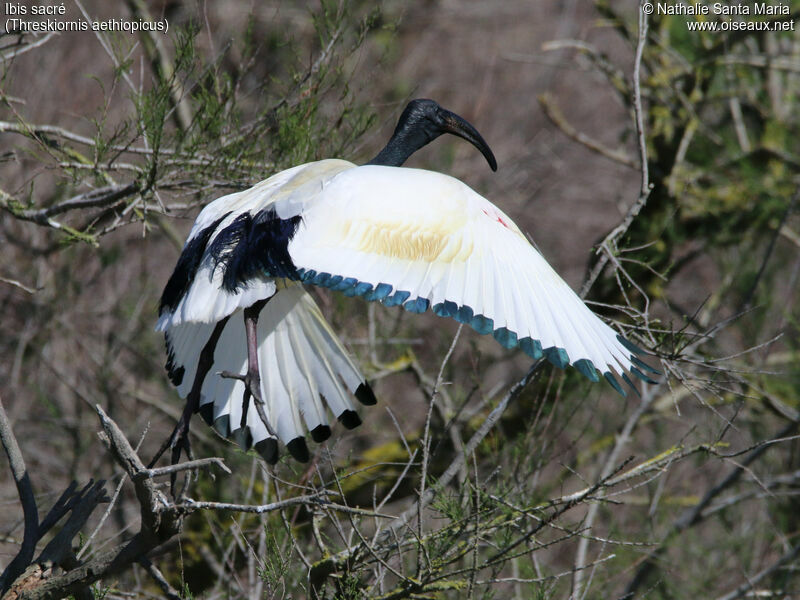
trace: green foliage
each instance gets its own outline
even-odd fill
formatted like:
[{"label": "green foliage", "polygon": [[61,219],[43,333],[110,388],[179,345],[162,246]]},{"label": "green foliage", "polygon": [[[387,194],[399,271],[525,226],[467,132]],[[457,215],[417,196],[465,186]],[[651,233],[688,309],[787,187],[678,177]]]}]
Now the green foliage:
[{"label": "green foliage", "polygon": [[278,588],[283,578],[287,575],[292,563],[292,559],[291,554],[287,556],[281,553],[286,541],[286,535],[281,535],[282,529],[274,526],[278,523],[274,523],[271,525],[264,525],[265,538],[266,542],[266,550],[262,558],[262,566],[259,570],[259,574],[271,590]]},{"label": "green foliage", "polygon": [[181,595],[182,599],[187,600],[192,600],[194,597],[188,584],[188,582],[184,582]]},{"label": "green foliage", "polygon": [[[787,42],[791,33],[770,35],[759,33],[740,35],[687,31],[686,20],[694,17],[654,15],[650,26],[658,42],[646,46],[642,65],[648,74],[642,81],[643,94],[646,99],[645,128],[648,134],[649,166],[653,188],[641,218],[628,230],[626,243],[631,247],[648,245],[627,255],[627,259],[641,261],[646,267],[631,266],[629,275],[656,298],[664,294],[657,272],[674,277],[693,263],[682,255],[686,242],[700,242],[719,253],[734,247],[742,259],[753,257],[752,246],[761,246],[772,236],[794,193],[800,127],[796,95],[784,95],[779,92],[790,84],[785,77],[776,85],[769,71],[740,57],[770,54],[766,45]],[[598,2],[598,8],[617,23],[628,40],[636,40],[635,25],[624,15],[614,12],[605,2]],[[615,280],[609,279],[594,292],[602,301],[619,300]],[[648,243],[659,238],[662,244]]]}]

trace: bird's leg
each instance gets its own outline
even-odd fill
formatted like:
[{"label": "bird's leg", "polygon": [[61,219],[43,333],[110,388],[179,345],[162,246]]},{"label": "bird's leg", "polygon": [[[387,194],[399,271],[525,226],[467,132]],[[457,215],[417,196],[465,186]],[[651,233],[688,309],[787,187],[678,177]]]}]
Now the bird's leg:
[{"label": "bird's leg", "polygon": [[274,431],[267,419],[263,406],[263,399],[261,395],[261,382],[258,358],[258,338],[257,331],[259,314],[269,300],[269,298],[259,301],[244,309],[244,315],[248,354],[248,369],[244,379],[245,385],[244,402],[241,425],[244,426],[251,396],[256,409],[262,421],[270,434],[275,435]]},{"label": "bird's leg", "polygon": [[181,450],[186,450],[187,457],[191,459],[191,448],[188,434],[191,417],[199,408],[200,394],[204,380],[213,365],[214,353],[220,336],[226,324],[229,317],[226,317],[217,323],[211,335],[200,353],[196,373],[191,390],[188,395],[184,410],[170,437],[166,440],[147,467],[152,468],[168,447],[172,449],[172,464],[179,462]]},{"label": "bird's leg", "polygon": [[241,380],[244,384],[243,405],[240,423],[241,428],[245,428],[251,397],[259,416],[270,434],[276,436],[275,431],[269,423],[264,410],[260,386],[261,382],[258,358],[258,338],[257,331],[260,312],[269,300],[268,298],[259,301],[244,309],[244,317],[248,358],[247,371],[245,375],[225,371],[221,373],[221,377]]},{"label": "bird's leg", "polygon": [[246,386],[249,390],[253,398],[258,402],[262,401],[260,393],[260,377],[258,359],[258,341],[257,332],[259,313],[270,299],[263,299],[244,309],[244,315],[248,355],[248,369],[245,381]]}]

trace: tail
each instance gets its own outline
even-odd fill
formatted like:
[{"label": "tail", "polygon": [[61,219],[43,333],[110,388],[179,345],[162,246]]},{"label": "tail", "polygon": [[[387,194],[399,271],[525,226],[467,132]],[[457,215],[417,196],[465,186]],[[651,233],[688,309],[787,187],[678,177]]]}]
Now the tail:
[{"label": "tail", "polygon": [[[267,462],[274,464],[278,458],[278,439],[284,443],[292,456],[303,463],[310,458],[303,432],[308,429],[314,442],[322,442],[332,434],[326,406],[346,428],[353,428],[362,423],[352,403],[352,395],[365,405],[375,404],[376,400],[369,385],[327,323],[313,299],[298,285],[292,284],[276,293],[261,311],[258,323],[258,353],[264,409],[270,428],[265,425],[251,400],[242,426],[244,383],[239,380],[220,376],[225,371],[245,375],[247,362],[246,340],[242,308],[235,311],[228,320],[217,343],[213,364],[202,385],[198,413],[223,437],[233,440],[245,450],[255,448]],[[169,375],[182,397],[186,397],[193,386],[199,355],[217,323],[185,322],[166,330]]]}]

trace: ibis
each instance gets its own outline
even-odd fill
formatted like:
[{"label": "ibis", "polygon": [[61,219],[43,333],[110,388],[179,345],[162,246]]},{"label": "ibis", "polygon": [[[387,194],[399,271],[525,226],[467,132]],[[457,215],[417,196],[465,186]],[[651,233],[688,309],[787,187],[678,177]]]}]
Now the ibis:
[{"label": "ibis", "polygon": [[280,440],[299,462],[310,459],[305,432],[317,443],[331,436],[330,412],[347,429],[361,424],[354,399],[367,406],[377,401],[366,379],[303,286],[317,286],[420,314],[428,310],[468,325],[481,334],[490,334],[507,349],[518,347],[534,359],[544,358],[562,369],[570,365],[594,382],[603,377],[624,395],[615,375],[632,385],[628,372],[650,382],[644,371],[656,372],[635,355],[642,352],[597,317],[549,265],[507,215],[458,179],[437,172],[401,167],[411,154],[446,132],[473,143],[494,170],[498,167],[489,146],[470,123],[431,100],[418,99],[408,103],[387,146],[364,166],[333,158],[307,163],[282,171],[246,190],[218,198],[200,211],[161,298],[157,329],[165,333],[169,377],[187,404],[167,446],[189,452],[187,431],[192,413],[198,412],[219,434],[247,449],[255,448],[269,464],[278,461]]}]

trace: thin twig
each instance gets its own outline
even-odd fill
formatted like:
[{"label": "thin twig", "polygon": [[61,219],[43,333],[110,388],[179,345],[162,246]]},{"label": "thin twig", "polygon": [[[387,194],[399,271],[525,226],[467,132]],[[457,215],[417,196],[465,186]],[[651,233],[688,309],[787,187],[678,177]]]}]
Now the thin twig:
[{"label": "thin twig", "polygon": [[[42,38],[35,41],[23,44],[19,44],[14,50],[4,53],[0,57],[0,62],[6,62],[19,56],[48,42],[51,38],[55,36],[56,32],[47,32]],[[4,50],[11,46],[7,46],[2,49]],[[12,32],[7,32],[5,33],[9,34]]]},{"label": "thin twig", "polygon": [[651,188],[649,177],[648,157],[644,127],[641,87],[641,65],[644,48],[647,40],[648,22],[648,17],[641,6],[646,0],[640,0],[639,13],[639,33],[634,62],[633,77],[633,105],[639,152],[639,164],[641,171],[641,183],[639,197],[630,207],[621,223],[610,232],[599,245],[600,256],[581,288],[579,295],[584,299],[607,264],[613,253],[610,249],[615,247],[617,239],[625,233],[646,204]]},{"label": "thin twig", "polygon": [[[517,582],[522,583],[541,583],[550,580],[563,578],[564,577],[573,574],[573,569],[556,574],[537,578],[519,578],[513,577],[501,578],[497,578],[486,580],[476,581],[476,584],[481,585],[488,585],[492,584]],[[603,563],[616,557],[616,554],[611,554],[598,559],[582,567],[583,569],[587,569]]]},{"label": "thin twig", "polygon": [[[433,409],[438,394],[443,382],[443,376],[444,370],[457,344],[459,338],[462,331],[463,325],[460,324],[445,356],[442,361],[430,400],[425,425],[422,443],[422,463],[419,496],[421,498],[425,495],[430,449],[430,426]],[[421,502],[417,504],[418,510],[417,519],[418,517],[418,537],[423,537],[422,528],[423,524],[422,513],[423,506]]]},{"label": "thin twig", "polygon": [[[697,504],[683,512],[679,518],[675,520],[663,538],[661,544],[650,552],[641,563],[634,576],[628,584],[624,598],[633,598],[637,590],[645,581],[652,570],[656,568],[659,556],[663,553],[668,542],[678,534],[700,522],[704,519],[705,510],[718,495],[738,481],[742,474],[746,472],[747,467],[760,457],[772,444],[764,444],[757,447],[742,462],[733,469],[719,482],[707,490],[703,497]],[[776,438],[784,438],[798,428],[799,422],[792,422],[777,434]]]},{"label": "thin twig", "polygon": [[789,217],[792,213],[800,195],[800,187],[799,187],[792,196],[783,214],[779,223],[770,239],[770,241],[766,250],[758,272],[746,295],[745,295],[739,310],[749,310],[752,306],[752,301],[761,279],[773,252],[777,238],[779,237],[781,230]]},{"label": "thin twig", "polygon": [[126,185],[114,185],[79,194],[65,201],[43,209],[34,210],[30,209],[16,211],[9,208],[7,204],[3,207],[12,213],[16,218],[59,229],[63,226],[57,222],[53,221],[51,217],[73,210],[88,208],[106,207],[120,200],[138,192],[139,188],[137,182],[132,182]]},{"label": "thin twig", "polygon": [[101,517],[100,520],[82,545],[75,558],[80,559],[91,547],[93,541],[100,531],[114,507],[118,499],[124,484],[128,477],[127,474],[123,473],[108,504],[108,506]]},{"label": "thin twig", "polygon": [[[619,461],[620,455],[623,449],[630,441],[634,430],[642,418],[649,410],[653,402],[657,397],[654,389],[645,389],[638,407],[628,418],[621,431],[616,437],[614,446],[607,456],[600,471],[600,479],[608,477]],[[588,551],[589,537],[582,537],[578,544],[574,566],[575,572],[572,583],[572,598],[580,598],[582,589],[582,579]],[[589,506],[584,523],[585,533],[590,534],[599,513],[600,503],[594,503]],[[602,489],[597,496],[602,498]]]},{"label": "thin twig", "polygon": [[[792,547],[773,563],[755,575],[747,577],[747,581],[728,594],[722,596],[717,600],[734,600],[743,596],[754,590],[757,583],[776,572],[779,569],[795,560],[800,554],[800,544]],[[785,597],[787,597],[794,594],[790,594]]]},{"label": "thin twig", "polygon": [[630,88],[626,80],[623,72],[603,53],[594,46],[583,40],[571,39],[558,39],[556,40],[551,40],[542,44],[542,50],[546,51],[557,51],[567,48],[576,50],[588,58],[593,65],[603,74],[622,100],[626,103],[630,97]]},{"label": "thin twig", "polygon": [[161,589],[165,596],[170,600],[182,600],[182,596],[176,589],[172,587],[157,567],[146,557],[142,557],[138,561]]},{"label": "thin twig", "polygon": [[[541,360],[534,363],[529,369],[525,376],[512,387],[498,404],[490,413],[469,440],[464,449],[464,453],[457,456],[451,463],[442,475],[437,479],[436,486],[427,489],[424,495],[420,495],[417,502],[427,506],[435,496],[436,492],[445,488],[462,468],[468,458],[503,415],[509,403],[518,397],[535,375],[542,364]],[[397,529],[406,523],[418,510],[415,505],[402,513],[392,525],[392,529]]]},{"label": "thin twig", "polygon": [[[611,232],[603,241],[600,246],[606,250],[600,257],[591,274],[582,287],[581,296],[585,296],[605,265],[614,256],[608,247],[615,243],[616,239],[625,232],[646,202],[650,190],[646,143],[642,111],[640,73],[643,51],[647,40],[648,18],[647,13],[641,8],[644,0],[640,0],[639,15],[639,33],[633,69],[633,100],[640,155],[641,185],[639,198],[631,207],[622,223]],[[656,396],[654,390],[644,389],[639,407],[630,416],[616,439],[614,447],[608,455],[600,472],[600,479],[607,477],[618,461],[622,448],[628,444],[631,434],[641,418],[647,413]],[[584,594],[583,587],[584,568],[587,564],[589,537],[581,537],[576,552],[572,582],[571,598],[575,599],[582,598]],[[585,521],[586,530],[590,533],[598,514],[600,505],[596,503],[589,506]]]},{"label": "thin twig", "polygon": [[[96,144],[95,140],[75,133],[63,128],[51,125],[20,123],[14,123],[6,121],[0,121],[0,132],[18,133],[29,137],[40,138],[45,135],[53,135],[76,143],[94,148]],[[148,156],[153,154],[153,150],[149,148],[115,144],[107,146],[108,149],[123,153],[128,153]],[[192,154],[193,158],[199,162],[195,164],[206,164],[216,162],[216,158],[205,155]],[[184,157],[180,151],[168,148],[159,148],[159,154]]]},{"label": "thin twig", "polygon": [[331,492],[323,491],[315,494],[300,496],[262,505],[256,505],[203,501],[196,501],[188,498],[183,502],[174,506],[177,510],[188,513],[200,510],[216,510],[258,514],[268,513],[294,506],[311,505],[319,506],[340,512],[363,516],[385,518],[392,519],[392,516],[337,504],[326,500],[325,496]]},{"label": "thin twig", "polygon": [[0,277],[0,282],[8,284],[18,288],[30,294],[34,294],[39,290],[27,286],[16,280],[3,277]]},{"label": "thin twig", "polygon": [[192,460],[164,467],[146,469],[137,473],[136,479],[147,478],[153,478],[193,469],[214,465],[218,467],[228,474],[233,473],[224,463],[223,458],[213,457]]}]

